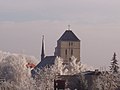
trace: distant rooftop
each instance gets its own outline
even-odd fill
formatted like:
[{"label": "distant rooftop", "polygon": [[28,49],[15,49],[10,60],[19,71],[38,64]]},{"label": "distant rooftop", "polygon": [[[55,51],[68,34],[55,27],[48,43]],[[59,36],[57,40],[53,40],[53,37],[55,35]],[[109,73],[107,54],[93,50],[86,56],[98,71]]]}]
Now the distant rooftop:
[{"label": "distant rooftop", "polygon": [[58,41],[80,41],[74,33],[70,30],[66,30],[63,35],[62,35]]}]

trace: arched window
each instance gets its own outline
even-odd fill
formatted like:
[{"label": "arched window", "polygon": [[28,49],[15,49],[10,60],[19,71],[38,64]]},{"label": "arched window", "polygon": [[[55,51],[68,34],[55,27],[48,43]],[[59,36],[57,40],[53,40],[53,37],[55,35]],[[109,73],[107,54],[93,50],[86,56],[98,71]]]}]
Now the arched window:
[{"label": "arched window", "polygon": [[67,55],[67,48],[65,51],[65,55]]},{"label": "arched window", "polygon": [[70,47],[70,43],[69,41],[69,45]]},{"label": "arched window", "polygon": [[73,54],[73,49],[71,49],[71,57]]}]

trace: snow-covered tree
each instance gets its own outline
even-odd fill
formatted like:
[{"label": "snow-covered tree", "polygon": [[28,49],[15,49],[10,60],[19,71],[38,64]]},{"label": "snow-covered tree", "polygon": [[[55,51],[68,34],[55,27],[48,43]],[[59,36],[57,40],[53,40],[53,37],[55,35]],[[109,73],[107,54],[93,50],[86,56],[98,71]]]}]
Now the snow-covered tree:
[{"label": "snow-covered tree", "polygon": [[13,54],[0,51],[0,77],[4,78],[5,80],[6,81],[2,84],[5,86],[9,86],[10,88],[14,88],[16,90],[36,90],[33,88],[37,87],[35,85],[35,81],[31,78],[30,71],[30,69],[26,67],[26,64],[29,62],[37,63],[34,61],[38,61],[33,57],[20,54]]},{"label": "snow-covered tree", "polygon": [[[47,66],[42,69],[39,69],[35,78],[36,79],[31,78],[31,74],[30,73],[31,69],[27,67],[26,68],[26,64],[30,63],[34,63],[34,64],[38,63],[35,61],[37,61],[34,57],[28,56],[21,54],[13,54],[5,52],[0,51],[0,77],[2,77],[6,80],[3,84],[3,85],[8,87],[13,88],[13,90],[45,90],[53,90],[54,86],[54,80],[58,77],[56,76],[63,75],[69,75],[80,74],[81,71],[84,70],[85,70],[81,64],[80,62],[76,62],[77,59],[73,56],[71,59],[70,63],[67,65],[63,65],[63,59],[59,57],[56,57],[55,63],[54,65],[49,67],[49,69]],[[79,79],[81,79],[81,74],[80,77]],[[84,81],[83,77],[82,80]]]},{"label": "snow-covered tree", "polygon": [[118,69],[119,71],[118,60],[116,58],[116,54],[115,52],[111,61],[110,71],[113,73],[118,73],[119,72]]},{"label": "snow-covered tree", "polygon": [[37,86],[39,90],[41,89],[44,90],[54,90],[54,80],[56,76],[54,72],[53,73],[52,68],[46,68],[39,70],[39,71],[35,77],[36,83]]},{"label": "snow-covered tree", "polygon": [[85,64],[81,64],[81,62],[76,60],[78,59],[76,58],[73,56],[72,55],[71,59],[68,64],[63,65],[62,68],[62,75],[72,75],[76,74],[87,71],[88,70],[94,70],[93,67],[91,67]]},{"label": "snow-covered tree", "polygon": [[76,58],[73,56],[72,55],[71,59],[67,65],[63,65],[63,71],[65,75],[73,75],[81,72],[82,69],[81,62],[76,60],[78,59]]},{"label": "snow-covered tree", "polygon": [[110,72],[104,71],[101,72],[101,73],[95,81],[94,83],[96,84],[96,88],[99,88],[99,90],[116,90],[118,88],[120,79],[118,74],[114,74]]},{"label": "snow-covered tree", "polygon": [[[54,80],[59,78],[57,77],[60,75],[72,75],[70,76],[74,75],[77,75],[79,82],[78,87],[81,88],[83,89],[81,90],[86,90],[87,86],[87,83],[84,77],[81,73],[82,66],[81,65],[79,62],[76,62],[77,59],[75,57],[71,57],[71,63],[70,61],[69,65],[64,65],[63,63],[63,59],[59,57],[57,57],[55,61],[55,64],[52,66],[47,67],[47,66],[41,69],[37,68],[39,69],[36,69],[36,71],[37,75],[35,76],[37,87],[39,87],[40,90],[42,88],[44,90],[55,90],[53,89],[54,87]],[[64,71],[67,70],[68,70],[68,72]]]},{"label": "snow-covered tree", "polygon": [[99,89],[100,90],[116,90],[119,86],[120,88],[120,83],[119,85],[120,81],[120,75],[118,69],[119,69],[118,62],[116,58],[116,54],[115,52],[111,61],[110,71],[101,71],[101,73],[97,78],[94,83],[97,89],[98,87]]},{"label": "snow-covered tree", "polygon": [[62,60],[63,62],[62,58],[58,57],[56,57],[55,62],[55,64],[51,66],[47,67],[49,66],[47,66],[41,69],[38,68],[35,70],[36,74],[35,76],[36,84],[39,90],[42,90],[40,89],[45,90],[54,90],[54,81],[57,77],[57,76],[62,74]]}]

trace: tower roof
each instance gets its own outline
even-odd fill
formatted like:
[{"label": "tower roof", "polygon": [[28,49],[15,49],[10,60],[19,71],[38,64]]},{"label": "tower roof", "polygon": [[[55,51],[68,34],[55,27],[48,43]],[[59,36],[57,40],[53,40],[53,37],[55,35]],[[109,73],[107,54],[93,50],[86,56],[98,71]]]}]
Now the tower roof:
[{"label": "tower roof", "polygon": [[74,33],[70,30],[66,30],[63,34],[58,41],[80,41]]}]

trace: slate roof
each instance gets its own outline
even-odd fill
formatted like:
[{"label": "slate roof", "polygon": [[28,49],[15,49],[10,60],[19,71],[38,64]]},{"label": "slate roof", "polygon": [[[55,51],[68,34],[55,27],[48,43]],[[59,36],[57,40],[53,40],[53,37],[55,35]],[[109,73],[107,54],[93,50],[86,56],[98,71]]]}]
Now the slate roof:
[{"label": "slate roof", "polygon": [[35,67],[40,68],[44,68],[44,67],[53,65],[55,62],[55,60],[56,56],[47,56]]},{"label": "slate roof", "polygon": [[74,33],[70,30],[66,30],[63,35],[62,35],[58,41],[80,41]]},{"label": "slate roof", "polygon": [[[38,71],[39,73],[39,69],[41,69],[45,67],[49,67],[53,65],[55,62],[56,56],[46,56],[36,67],[32,70],[31,71],[32,77],[36,77],[35,76],[37,73]],[[36,71],[37,71],[37,72],[36,73]]]}]

